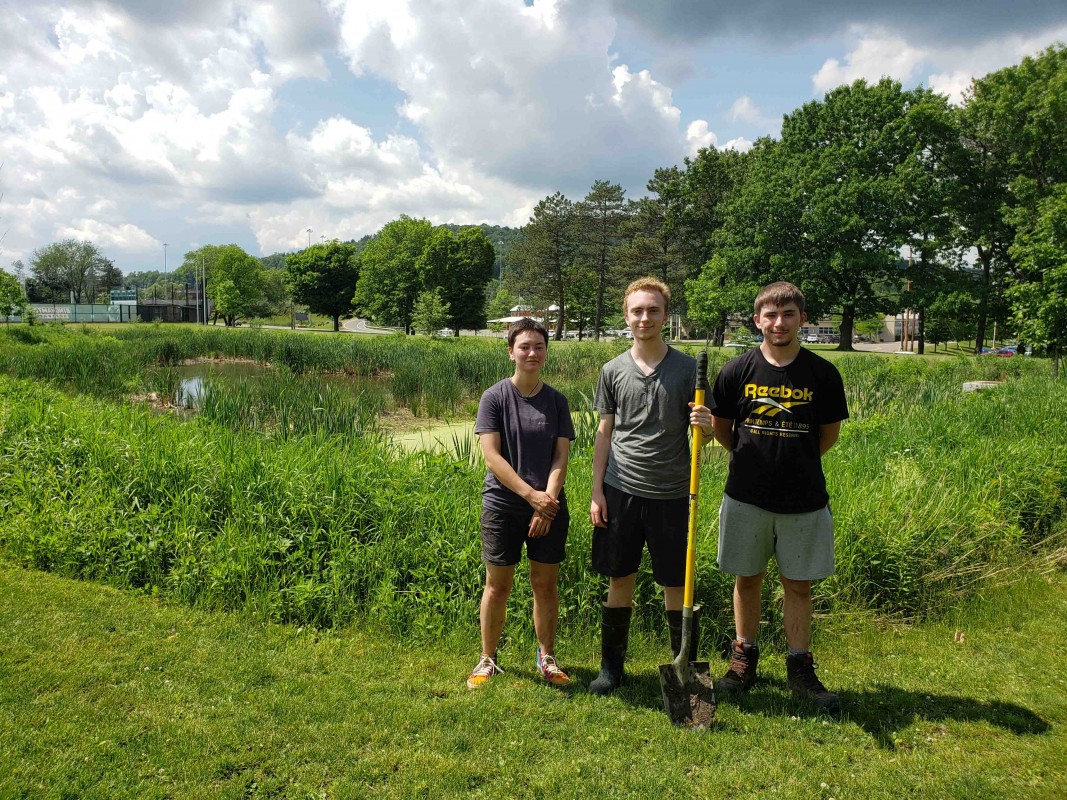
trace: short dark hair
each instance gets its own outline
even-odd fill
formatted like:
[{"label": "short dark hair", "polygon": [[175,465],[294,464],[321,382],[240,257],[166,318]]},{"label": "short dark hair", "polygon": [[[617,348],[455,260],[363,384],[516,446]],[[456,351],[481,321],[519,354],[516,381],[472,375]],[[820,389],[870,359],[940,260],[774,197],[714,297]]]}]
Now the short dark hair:
[{"label": "short dark hair", "polygon": [[778,281],[765,286],[756,296],[754,304],[754,312],[758,317],[764,305],[784,306],[791,302],[796,304],[800,312],[805,312],[805,298],[800,289],[792,283],[784,281]]},{"label": "short dark hair", "polygon": [[525,331],[534,331],[542,335],[545,341],[546,346],[548,345],[549,335],[545,326],[533,318],[525,317],[512,325],[508,332],[507,339],[508,347],[512,348],[517,337],[521,333]]}]

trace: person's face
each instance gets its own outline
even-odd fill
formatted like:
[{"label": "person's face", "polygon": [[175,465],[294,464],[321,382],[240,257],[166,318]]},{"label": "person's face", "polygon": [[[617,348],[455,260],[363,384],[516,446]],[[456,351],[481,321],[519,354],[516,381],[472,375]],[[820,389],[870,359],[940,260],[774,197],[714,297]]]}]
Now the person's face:
[{"label": "person's face", "polygon": [[782,306],[763,304],[758,315],[754,315],[754,321],[757,327],[763,335],[766,342],[773,346],[780,347],[786,347],[792,345],[796,340],[800,327],[807,322],[807,314],[800,311],[795,302],[790,302]]},{"label": "person's face", "polygon": [[513,345],[508,348],[509,357],[515,364],[519,371],[529,373],[539,373],[545,362],[547,351],[547,343],[538,331],[528,330],[519,333],[516,337]]},{"label": "person's face", "polygon": [[638,290],[632,293],[627,298],[625,319],[634,337],[634,341],[642,340],[646,341],[661,337],[661,331],[667,316],[665,297],[658,291]]}]

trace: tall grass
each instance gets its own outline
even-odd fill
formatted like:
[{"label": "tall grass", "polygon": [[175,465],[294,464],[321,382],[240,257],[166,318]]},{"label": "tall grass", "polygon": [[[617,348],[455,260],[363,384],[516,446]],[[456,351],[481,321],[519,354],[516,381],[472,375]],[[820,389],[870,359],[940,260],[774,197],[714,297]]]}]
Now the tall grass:
[{"label": "tall grass", "polygon": [[[285,371],[233,400],[206,397],[203,415],[188,421],[83,396],[70,396],[40,383],[0,378],[0,550],[23,564],[165,594],[188,604],[248,611],[271,618],[334,626],[371,617],[414,639],[476,623],[481,580],[478,516],[484,469],[468,442],[434,454],[406,454],[366,433],[359,402],[330,396],[312,383]],[[995,391],[964,395],[957,390],[962,366],[952,363],[923,374],[941,389],[919,389],[911,372],[863,379],[864,368],[881,369],[867,359],[842,364],[853,385],[855,414],[826,463],[837,530],[837,574],[817,587],[820,611],[860,608],[913,616],[938,611],[985,576],[1026,559],[1064,520],[1067,502],[1067,423],[1058,412],[1057,384],[1046,377],[1022,373]],[[590,445],[596,417],[586,401],[577,405],[579,435],[567,480],[572,520],[567,559],[561,568],[561,614],[566,625],[594,625],[604,584],[589,568]],[[722,451],[709,449],[703,468],[697,590],[713,635],[729,628],[730,579],[714,569],[715,517],[727,466]],[[660,625],[660,593],[643,567],[637,589],[638,617],[645,626]],[[514,631],[529,625],[531,600],[527,583],[518,581],[512,604]]]},{"label": "tall grass", "polygon": [[311,434],[333,436],[354,436],[375,435],[377,418],[385,408],[385,397],[380,393],[364,390],[356,392],[326,382],[305,378],[283,369],[267,371],[256,379],[229,382],[206,381],[198,413],[203,417],[233,430],[250,430],[269,433],[282,439]]}]

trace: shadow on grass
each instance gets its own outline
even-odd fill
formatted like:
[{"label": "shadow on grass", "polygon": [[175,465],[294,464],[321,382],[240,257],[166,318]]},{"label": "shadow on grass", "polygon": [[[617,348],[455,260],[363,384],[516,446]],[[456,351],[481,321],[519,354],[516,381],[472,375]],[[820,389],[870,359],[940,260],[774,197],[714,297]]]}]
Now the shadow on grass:
[{"label": "shadow on grass", "polygon": [[[839,722],[855,724],[864,730],[884,749],[895,750],[897,733],[918,722],[985,722],[1017,735],[1045,734],[1051,729],[1049,723],[1027,708],[1006,701],[982,701],[963,696],[908,691],[891,685],[877,684],[867,691],[839,691],[843,711]],[[742,695],[718,695],[719,706],[733,705],[743,713],[767,716],[816,718],[824,715],[807,702],[793,697],[781,678],[761,676],[757,687]],[[616,696],[621,700],[634,706],[663,711],[658,675],[645,674],[629,675]]]}]

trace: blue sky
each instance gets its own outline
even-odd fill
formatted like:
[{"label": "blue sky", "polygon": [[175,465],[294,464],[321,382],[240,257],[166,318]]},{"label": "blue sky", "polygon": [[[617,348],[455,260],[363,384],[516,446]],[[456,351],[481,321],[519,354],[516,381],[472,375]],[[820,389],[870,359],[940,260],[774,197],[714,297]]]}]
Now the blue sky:
[{"label": "blue sky", "polygon": [[558,190],[578,200],[598,178],[616,181],[635,199],[656,168],[678,164],[702,147],[746,149],[760,136],[777,135],[783,115],[843,82],[892,76],[908,87],[922,83],[959,101],[972,79],[1067,39],[1067,4],[1033,0],[924,3],[755,0],[733,6],[713,0],[289,0],[196,0],[167,6],[151,0],[5,2],[0,40],[0,267],[31,260],[33,250],[65,237],[93,240],[124,271],[163,267],[163,241],[171,268],[199,244],[236,242],[255,255],[292,250],[320,237],[359,238],[404,213],[441,222],[522,225],[539,199]]}]

